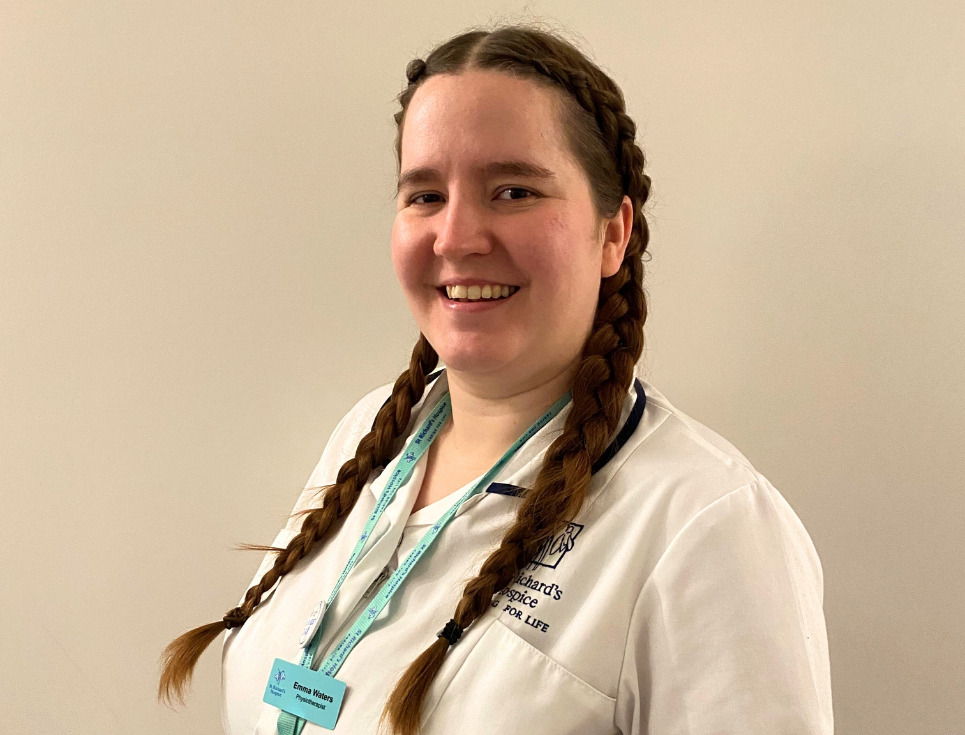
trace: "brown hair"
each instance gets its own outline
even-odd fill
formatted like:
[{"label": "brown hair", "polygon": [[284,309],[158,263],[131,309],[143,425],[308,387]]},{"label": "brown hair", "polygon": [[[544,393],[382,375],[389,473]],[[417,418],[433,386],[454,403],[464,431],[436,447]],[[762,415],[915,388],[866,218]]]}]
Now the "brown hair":
[{"label": "brown hair", "polygon": [[[396,152],[399,157],[406,110],[416,90],[426,78],[439,74],[455,74],[472,69],[503,71],[558,90],[567,144],[588,177],[598,215],[612,218],[627,194],[633,204],[633,224],[623,262],[616,274],[601,280],[596,315],[571,386],[572,406],[562,433],[548,449],[533,487],[525,492],[514,521],[499,545],[467,584],[447,628],[405,671],[388,699],[383,717],[399,735],[414,735],[419,729],[423,700],[450,647],[466,629],[489,609],[493,596],[506,588],[543,545],[579,513],[589,486],[594,462],[601,456],[618,424],[623,403],[643,348],[643,326],[647,315],[642,260],[650,236],[642,211],[649,194],[650,180],[644,173],[644,155],[635,142],[636,126],[627,114],[622,93],[614,81],[567,41],[538,29],[510,25],[491,31],[470,31],[444,42],[423,59],[410,61],[406,71],[408,84],[398,97]],[[360,441],[354,458],[343,464],[334,483],[324,491],[320,507],[306,514],[300,532],[276,555],[272,567],[245,595],[243,603],[226,614],[223,620],[192,630],[172,642],[164,652],[159,697],[180,700],[201,651],[224,629],[243,625],[265,593],[318,544],[329,538],[352,508],[370,474],[390,461],[398,438],[407,430],[413,405],[422,398],[427,374],[437,363],[437,354],[421,334],[407,371],[397,379],[390,398],[377,415],[372,431]]]}]

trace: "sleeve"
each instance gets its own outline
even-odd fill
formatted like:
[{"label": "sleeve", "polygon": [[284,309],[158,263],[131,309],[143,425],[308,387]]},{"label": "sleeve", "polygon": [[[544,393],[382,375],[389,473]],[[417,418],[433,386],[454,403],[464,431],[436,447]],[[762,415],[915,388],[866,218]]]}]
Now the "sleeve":
[{"label": "sleeve", "polygon": [[617,695],[616,723],[623,734],[706,735],[721,733],[804,735],[833,733],[828,647],[823,609],[823,579],[819,558],[803,525],[779,493],[763,479],[730,492],[696,514],[672,540],[641,591],[632,615]]}]

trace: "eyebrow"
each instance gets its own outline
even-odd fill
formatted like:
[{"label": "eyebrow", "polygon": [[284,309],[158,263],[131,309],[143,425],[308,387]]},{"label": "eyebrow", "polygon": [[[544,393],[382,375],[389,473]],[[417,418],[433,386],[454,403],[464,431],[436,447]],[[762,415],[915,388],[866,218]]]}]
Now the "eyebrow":
[{"label": "eyebrow", "polygon": [[[520,160],[495,161],[477,169],[484,177],[504,175],[533,179],[551,180],[556,178],[555,174],[547,168],[528,162]],[[439,171],[431,167],[418,167],[403,172],[399,177],[397,187],[397,193],[405,187],[425,184],[442,178]]]}]

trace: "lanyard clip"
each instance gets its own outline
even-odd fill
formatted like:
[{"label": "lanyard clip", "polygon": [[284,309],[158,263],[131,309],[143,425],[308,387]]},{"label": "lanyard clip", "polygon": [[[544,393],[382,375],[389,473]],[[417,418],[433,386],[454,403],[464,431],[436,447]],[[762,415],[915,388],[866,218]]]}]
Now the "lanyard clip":
[{"label": "lanyard clip", "polygon": [[326,609],[326,605],[324,601],[320,601],[313,610],[304,627],[302,635],[299,642],[300,647],[306,648],[314,637],[319,628]]}]

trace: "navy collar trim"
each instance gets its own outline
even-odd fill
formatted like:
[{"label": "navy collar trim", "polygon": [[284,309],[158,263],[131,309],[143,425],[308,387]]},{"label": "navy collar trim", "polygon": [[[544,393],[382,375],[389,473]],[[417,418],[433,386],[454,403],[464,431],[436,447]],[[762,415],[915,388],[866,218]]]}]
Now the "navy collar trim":
[{"label": "navy collar trim", "polygon": [[640,423],[646,404],[646,395],[642,384],[639,379],[634,379],[634,386],[636,398],[627,420],[616,437],[592,467],[592,474],[596,474],[600,470],[612,459],[629,440]]},{"label": "navy collar trim", "polygon": [[[634,384],[636,398],[629,416],[618,434],[595,463],[592,468],[592,474],[596,474],[610,461],[631,438],[638,426],[642,418],[646,404],[646,395],[642,383],[636,378]],[[497,482],[490,485],[486,492],[517,497],[521,496],[525,489],[511,484]]]}]

